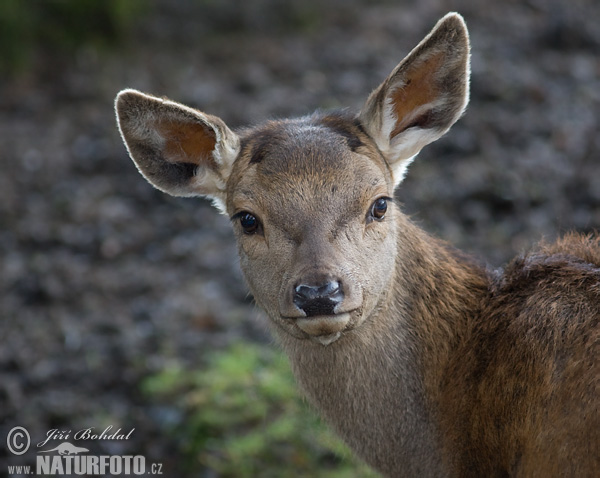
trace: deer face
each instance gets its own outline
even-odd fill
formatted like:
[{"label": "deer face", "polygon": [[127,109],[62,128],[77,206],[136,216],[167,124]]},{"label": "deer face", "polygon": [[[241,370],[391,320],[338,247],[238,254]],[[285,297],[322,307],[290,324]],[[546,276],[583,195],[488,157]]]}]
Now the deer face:
[{"label": "deer face", "polygon": [[464,110],[468,97],[469,49],[467,30],[460,16],[449,13],[368,98],[360,115],[324,114],[293,120],[270,122],[237,135],[228,128],[222,120],[177,103],[125,89],[118,95],[116,105],[119,127],[130,154],[142,174],[156,187],[174,196],[209,196],[220,210],[231,217],[238,240],[242,268],[257,302],[265,309],[274,323],[297,339],[311,339],[326,345],[369,321],[390,286],[396,263],[397,222],[401,216],[391,199],[407,168],[420,149],[446,132]]},{"label": "deer face", "polygon": [[242,268],[257,301],[276,324],[297,338],[313,338],[322,343],[328,343],[340,337],[342,332],[359,325],[373,311],[394,270],[395,230],[392,226],[395,211],[392,200],[394,185],[391,171],[371,139],[349,119],[334,115],[271,123],[253,131],[242,140],[242,147],[227,185],[227,211],[232,219],[238,242]]}]

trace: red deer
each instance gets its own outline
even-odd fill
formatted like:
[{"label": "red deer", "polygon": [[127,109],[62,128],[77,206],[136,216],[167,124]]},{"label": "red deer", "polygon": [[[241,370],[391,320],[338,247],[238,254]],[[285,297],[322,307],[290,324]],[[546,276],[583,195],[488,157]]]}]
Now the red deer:
[{"label": "red deer", "polygon": [[233,133],[221,119],[171,101],[127,89],[118,94],[116,106],[119,127],[128,151],[143,176],[158,189],[175,196],[205,196],[232,219],[244,275],[256,301],[267,313],[272,329],[291,361],[293,372],[304,394],[355,453],[386,477],[481,477],[585,477],[600,476],[600,237],[573,234],[513,260],[501,271],[489,269],[418,228],[400,210],[393,195],[412,160],[424,146],[442,136],[462,114],[468,101],[470,49],[467,28],[460,14],[447,14],[369,97],[359,113],[325,112],[296,119],[272,121]]}]

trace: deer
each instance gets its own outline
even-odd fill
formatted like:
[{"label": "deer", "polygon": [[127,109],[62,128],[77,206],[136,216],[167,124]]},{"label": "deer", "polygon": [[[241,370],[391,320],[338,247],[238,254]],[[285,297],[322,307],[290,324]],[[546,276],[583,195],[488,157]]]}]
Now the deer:
[{"label": "deer", "polygon": [[231,219],[244,277],[257,305],[265,311],[274,337],[286,353],[301,392],[356,455],[385,477],[588,477],[600,475],[600,236],[569,233],[551,243],[543,242],[498,269],[488,266],[424,231],[402,212],[394,194],[420,149],[444,135],[463,114],[469,100],[470,42],[465,20],[457,13],[448,13],[369,96],[360,111],[324,111],[293,119],[273,119],[253,127],[233,131],[222,119],[178,103],[130,89],[119,92],[115,104],[118,127],[130,155],[142,175],[157,189],[174,196],[207,198]]}]

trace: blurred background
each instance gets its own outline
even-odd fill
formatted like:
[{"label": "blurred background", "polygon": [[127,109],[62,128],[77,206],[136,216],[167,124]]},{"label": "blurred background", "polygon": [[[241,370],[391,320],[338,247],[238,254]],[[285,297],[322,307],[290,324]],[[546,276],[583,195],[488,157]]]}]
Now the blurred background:
[{"label": "blurred background", "polygon": [[421,226],[498,267],[539,240],[574,229],[587,232],[600,227],[600,3],[595,0],[513,0],[490,2],[471,0],[103,0],[0,1],[0,436],[0,477],[8,464],[32,465],[37,449],[21,457],[10,455],[4,445],[7,432],[16,425],[28,428],[35,445],[51,430],[134,430],[129,440],[97,441],[85,444],[95,454],[144,455],[148,463],[162,463],[165,476],[196,477],[363,477],[370,473],[351,459],[297,395],[286,361],[273,345],[241,279],[228,221],[203,200],[171,198],[152,189],[135,170],[118,135],[112,105],[117,91],[129,87],[177,100],[222,118],[233,128],[276,117],[307,114],[317,108],[359,107],[372,90],[448,10],[457,10],[466,18],[472,42],[471,104],[466,114],[446,137],[422,151],[397,194],[405,209]]}]

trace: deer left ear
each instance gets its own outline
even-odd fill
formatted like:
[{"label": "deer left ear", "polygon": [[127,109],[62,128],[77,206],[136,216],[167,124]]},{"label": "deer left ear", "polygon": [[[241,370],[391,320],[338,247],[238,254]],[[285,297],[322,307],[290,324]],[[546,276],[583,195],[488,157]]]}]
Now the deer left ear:
[{"label": "deer left ear", "polygon": [[467,105],[470,68],[470,51],[468,33],[464,20],[459,14],[451,13],[441,19],[429,34],[394,70],[390,75],[369,97],[359,116],[361,121],[388,161],[393,171],[395,184],[399,184],[404,177],[407,167],[422,148],[442,136],[460,117]]}]

